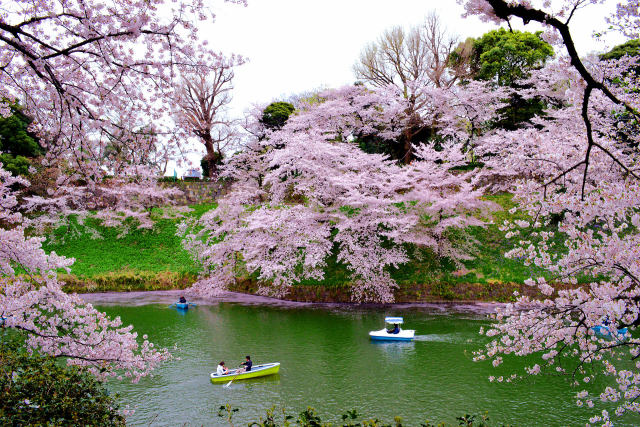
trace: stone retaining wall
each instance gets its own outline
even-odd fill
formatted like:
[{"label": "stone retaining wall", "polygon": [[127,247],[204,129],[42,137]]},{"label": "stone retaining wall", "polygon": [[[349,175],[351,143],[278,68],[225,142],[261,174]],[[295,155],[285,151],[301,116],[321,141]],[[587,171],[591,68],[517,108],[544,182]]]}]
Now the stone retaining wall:
[{"label": "stone retaining wall", "polygon": [[179,205],[183,205],[215,202],[218,197],[224,193],[228,186],[228,184],[218,182],[198,181],[177,181],[175,182],[166,182],[161,184],[164,188],[171,187],[181,190],[183,194],[173,198]]}]

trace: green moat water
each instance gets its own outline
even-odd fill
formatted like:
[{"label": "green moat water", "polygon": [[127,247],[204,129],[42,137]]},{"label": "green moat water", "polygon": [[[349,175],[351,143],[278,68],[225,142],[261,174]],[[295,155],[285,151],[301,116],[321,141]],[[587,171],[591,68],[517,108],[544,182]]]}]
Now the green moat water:
[{"label": "green moat water", "polygon": [[[486,339],[478,334],[479,327],[490,324],[485,315],[420,308],[356,308],[347,306],[330,308],[286,307],[221,303],[216,305],[201,305],[184,313],[160,304],[134,306],[108,305],[98,307],[113,316],[119,315],[126,324],[133,323],[139,334],[147,334],[156,345],[179,348],[171,352],[181,360],[172,360],[156,370],[152,378],[146,378],[135,384],[114,381],[109,383],[110,390],[120,394],[122,402],[136,411],[127,421],[135,425],[226,425],[225,420],[217,416],[219,406],[229,404],[239,409],[233,418],[236,427],[257,420],[270,407],[286,408],[289,413],[296,414],[308,406],[313,406],[324,421],[338,422],[341,414],[353,409],[364,415],[390,423],[396,415],[402,417],[405,426],[417,425],[425,420],[455,423],[455,416],[488,412],[492,422],[508,425],[583,425],[596,410],[576,407],[574,396],[576,391],[565,377],[545,376],[509,384],[490,383],[486,378],[510,373],[509,368],[521,370],[528,362],[520,358],[508,360],[504,369],[494,369],[489,362],[472,362],[472,352],[482,346]],[[246,354],[250,354],[255,363],[281,362],[280,375],[245,381],[236,381],[228,388],[209,382],[209,374],[222,359],[231,367],[241,362]],[[368,331],[381,328],[385,314],[404,316],[406,329],[416,329],[416,341],[408,343],[372,343],[368,337]],[[639,417],[628,417],[615,425],[639,425]]]}]

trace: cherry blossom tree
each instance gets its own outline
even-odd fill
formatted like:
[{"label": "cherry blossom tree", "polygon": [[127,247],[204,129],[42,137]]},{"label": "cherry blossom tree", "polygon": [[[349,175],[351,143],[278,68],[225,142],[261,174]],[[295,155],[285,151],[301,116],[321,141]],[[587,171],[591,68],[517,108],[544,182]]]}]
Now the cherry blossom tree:
[{"label": "cherry blossom tree", "polygon": [[[585,60],[577,54],[570,30],[575,11],[592,3],[582,1],[548,2],[473,0],[465,3],[467,12],[495,22],[517,18],[527,22],[535,21],[547,27],[546,37],[565,49],[565,56],[532,75],[533,94],[558,100],[544,118],[535,119],[533,126],[515,131],[488,134],[478,140],[479,149],[495,154],[495,161],[488,165],[489,170],[511,176],[516,199],[532,219],[503,224],[508,237],[514,240],[514,249],[505,255],[519,257],[550,270],[552,278],[532,278],[526,283],[538,288],[543,299],[519,297],[517,302],[497,311],[495,323],[485,333],[492,338],[483,351],[478,352],[477,359],[492,359],[494,366],[500,366],[505,355],[534,355],[539,359],[522,373],[506,376],[507,382],[522,375],[568,374],[579,388],[577,406],[600,407],[589,422],[613,426],[611,410],[618,416],[639,411],[640,381],[640,339],[618,335],[617,330],[626,327],[633,331],[639,325],[640,245],[639,225],[640,177],[638,166],[640,152],[617,139],[618,118],[622,113],[637,116],[640,103],[637,78],[627,70],[638,65],[634,58],[605,62],[595,59]],[[637,32],[638,2],[621,2],[612,21],[630,34]],[[607,323],[612,333],[608,338],[598,335],[593,328]],[[587,385],[600,375],[606,377],[599,387]],[[590,278],[586,284],[578,285],[578,276]]]},{"label": "cherry blossom tree", "polygon": [[[169,199],[171,191],[149,185],[158,171],[140,165],[134,155],[146,148],[144,143],[148,138],[145,126],[148,122],[163,123],[170,113],[170,106],[183,75],[196,72],[207,74],[228,61],[198,38],[197,23],[211,18],[211,14],[202,1],[168,3],[141,1],[87,4],[80,2],[52,1],[42,6],[26,1],[13,2],[3,15],[0,24],[2,99],[18,99],[34,119],[31,126],[48,150],[47,163],[61,165],[60,181],[49,198],[59,198],[58,206],[64,204],[68,189],[77,194],[80,183],[87,183],[84,187],[87,197],[75,199],[69,210],[92,208],[76,204],[82,200],[94,200],[96,190],[107,176],[120,167],[116,164],[104,165],[104,152],[115,143],[127,147],[118,162],[128,167],[127,179],[111,179],[108,187],[120,186],[129,199],[135,200],[140,193],[138,185],[128,186],[128,182],[145,181],[145,193],[153,187],[155,196]],[[171,138],[169,134],[176,129],[156,125],[155,134],[166,136],[164,144],[177,144],[181,138]],[[110,219],[115,220],[130,212],[116,207],[103,213],[114,212]],[[138,216],[146,215],[143,208]]]},{"label": "cherry blossom tree", "polygon": [[[17,187],[29,184],[0,168],[0,327],[24,331],[28,348],[67,359],[68,363],[83,366],[99,376],[129,376],[136,381],[169,356],[166,350],[157,350],[146,338],[140,344],[131,326],[123,326],[119,318],[111,319],[74,295],[64,294],[57,276],[57,269],[69,269],[73,260],[44,252],[41,246],[43,239],[32,234],[37,222],[22,215],[21,210],[34,209],[46,213],[50,220],[71,214],[85,214],[88,209],[103,208],[99,215],[106,225],[119,225],[127,217],[137,218],[143,227],[149,227],[148,208],[155,203],[164,203],[172,193],[156,186],[157,161],[148,161],[153,153],[171,151],[157,149],[157,144],[150,143],[149,122],[159,123],[170,111],[164,100],[173,98],[177,82],[187,70],[199,69],[205,72],[214,68],[223,58],[199,39],[196,23],[212,18],[202,1],[176,1],[120,0],[107,2],[57,1],[34,2],[18,0],[3,5],[0,26],[0,114],[11,114],[8,106],[18,101],[33,120],[30,126],[47,150],[45,164],[60,166],[59,178],[48,197],[32,197],[20,206],[16,193]],[[120,148],[117,156],[105,155],[115,143]],[[151,130],[154,136],[166,134],[167,130],[157,127]]]},{"label": "cherry blossom tree", "polygon": [[409,260],[404,243],[411,243],[430,248],[440,255],[458,259],[469,255],[453,246],[446,237],[447,230],[453,227],[461,229],[469,225],[483,225],[471,213],[485,208],[487,204],[479,200],[483,190],[475,189],[471,173],[452,173],[450,168],[466,163],[459,143],[439,152],[429,147],[418,147],[416,154],[420,160],[404,168],[379,154],[367,154],[350,142],[354,135],[377,133],[392,137],[402,131],[402,126],[395,126],[404,111],[404,98],[393,91],[378,92],[357,86],[332,90],[319,94],[320,103],[307,105],[289,119],[283,128],[270,133],[250,151],[231,159],[226,172],[237,179],[228,195],[219,201],[219,205],[194,224],[185,224],[186,246],[194,253],[205,268],[204,278],[193,286],[196,293],[207,295],[215,294],[232,283],[240,269],[257,274],[262,286],[259,291],[266,295],[284,296],[292,285],[306,279],[323,280],[327,258],[336,252],[338,262],[347,266],[353,282],[351,293],[354,301],[392,302],[395,285],[388,268],[397,266]]},{"label": "cherry blossom tree", "polygon": [[12,177],[10,173],[0,169],[0,223],[8,225],[8,228],[0,228],[0,284],[2,288],[0,295],[0,329],[14,329],[25,332],[27,346],[53,356],[68,358],[69,364],[85,367],[97,376],[115,376],[124,374],[136,381],[170,356],[166,349],[156,350],[145,335],[143,344],[137,343],[137,334],[132,332],[132,326],[124,327],[119,318],[111,319],[74,295],[64,293],[57,278],[57,269],[64,269],[68,271],[74,260],[61,257],[53,253],[47,255],[41,247],[44,238],[26,236],[27,222],[17,210],[18,202],[12,186],[29,184],[23,179]]}]

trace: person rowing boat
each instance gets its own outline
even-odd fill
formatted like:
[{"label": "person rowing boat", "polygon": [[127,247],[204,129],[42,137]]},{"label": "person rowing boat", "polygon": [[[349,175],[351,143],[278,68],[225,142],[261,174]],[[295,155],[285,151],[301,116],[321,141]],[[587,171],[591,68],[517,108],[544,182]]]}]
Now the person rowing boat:
[{"label": "person rowing boat", "polygon": [[246,361],[241,363],[240,365],[245,367],[244,368],[240,368],[236,371],[239,373],[247,372],[251,371],[252,365],[253,365],[249,355],[246,356]]}]

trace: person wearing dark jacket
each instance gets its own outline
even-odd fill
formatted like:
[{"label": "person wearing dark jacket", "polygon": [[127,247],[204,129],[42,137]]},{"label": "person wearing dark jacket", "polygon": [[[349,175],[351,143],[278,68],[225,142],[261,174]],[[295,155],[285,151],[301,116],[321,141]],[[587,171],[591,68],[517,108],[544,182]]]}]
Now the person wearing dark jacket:
[{"label": "person wearing dark jacket", "polygon": [[251,371],[252,366],[252,362],[249,355],[246,356],[246,361],[241,363],[240,365],[245,367],[242,370],[242,372],[246,372]]}]

